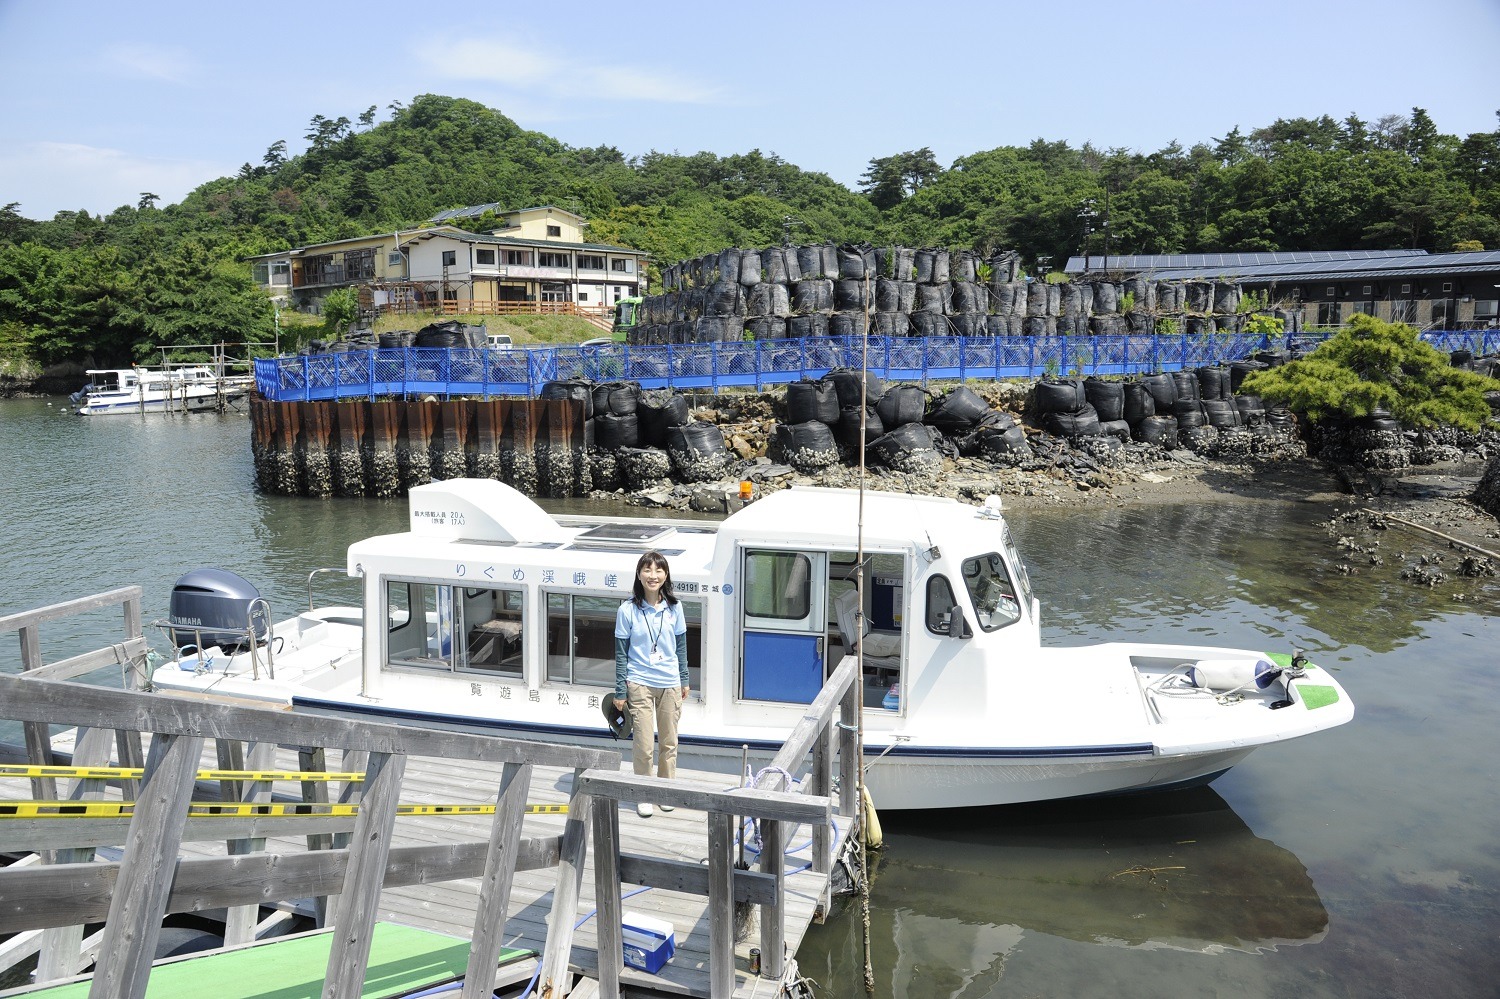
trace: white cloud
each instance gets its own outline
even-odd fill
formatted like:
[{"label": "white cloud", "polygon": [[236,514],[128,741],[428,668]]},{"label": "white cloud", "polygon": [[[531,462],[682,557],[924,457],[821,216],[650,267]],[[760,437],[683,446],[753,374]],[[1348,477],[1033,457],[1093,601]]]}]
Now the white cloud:
[{"label": "white cloud", "polygon": [[452,42],[435,42],[422,46],[418,52],[427,72],[457,79],[494,83],[559,99],[586,99],[592,101],[641,101],[659,103],[713,104],[723,99],[718,87],[706,86],[702,81],[655,69],[630,64],[596,65],[575,52],[562,56],[549,55],[542,46],[528,46],[497,39],[469,39]]},{"label": "white cloud", "polygon": [[46,219],[63,210],[86,210],[94,214],[106,214],[123,205],[136,205],[143,191],[160,195],[159,207],[180,201],[189,191],[210,179],[235,172],[237,168],[198,159],[138,156],[121,150],[68,143],[35,142],[0,148],[0,202],[19,201],[21,215],[34,219]]},{"label": "white cloud", "polygon": [[118,44],[109,46],[103,52],[104,61],[109,68],[129,76],[178,84],[184,84],[199,76],[200,63],[182,50],[141,44]]}]

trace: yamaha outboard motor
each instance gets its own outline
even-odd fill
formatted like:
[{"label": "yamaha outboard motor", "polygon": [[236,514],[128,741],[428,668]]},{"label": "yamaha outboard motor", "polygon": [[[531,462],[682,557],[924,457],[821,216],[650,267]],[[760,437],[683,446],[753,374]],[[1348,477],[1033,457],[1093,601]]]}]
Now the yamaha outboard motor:
[{"label": "yamaha outboard motor", "polygon": [[234,573],[216,568],[200,568],[181,576],[172,589],[169,606],[169,622],[172,642],[178,650],[188,647],[196,649],[218,646],[230,654],[249,648],[247,629],[253,627],[257,640],[263,642],[269,634],[270,624],[264,602],[252,607],[262,597],[256,586]]}]

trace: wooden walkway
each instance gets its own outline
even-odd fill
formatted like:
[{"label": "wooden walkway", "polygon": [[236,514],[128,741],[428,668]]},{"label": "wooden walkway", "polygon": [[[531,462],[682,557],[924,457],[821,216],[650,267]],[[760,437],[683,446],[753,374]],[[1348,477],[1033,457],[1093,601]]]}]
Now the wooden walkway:
[{"label": "wooden walkway", "polygon": [[[244,945],[272,925],[261,906],[313,912],[338,929],[322,994],[359,996],[374,927],[389,922],[470,940],[470,973],[490,967],[502,947],[536,951],[540,959],[466,986],[464,997],[488,996],[490,987],[538,978],[537,995],[598,994],[776,997],[794,980],[794,955],[810,923],[826,911],[832,871],[855,826],[831,788],[835,759],[845,788],[853,786],[854,661],[846,659],[808,710],[773,766],[808,776],[790,793],[772,776],[753,789],[734,789],[723,774],[683,773],[669,782],[623,774],[618,754],[464,734],[334,720],[258,707],[111,690],[49,680],[0,676],[0,716],[27,724],[27,747],[0,747],[0,763],[146,766],[144,779],[0,777],[0,799],[94,802],[93,812],[110,813],[114,801],[137,801],[132,817],[0,817],[0,855],[42,853],[45,862],[0,869],[0,934],[17,934],[0,945],[0,970],[40,950],[39,979],[55,983],[76,974],[88,952],[99,955],[91,995],[145,996],[151,968],[138,955],[151,952],[164,913],[227,910],[226,945]],[[656,976],[622,965],[621,910],[665,920],[675,928],[676,956]],[[296,772],[364,771],[365,780],[193,779],[193,769]],[[358,803],[358,814],[270,817],[250,813],[275,801]],[[753,871],[736,870],[737,829],[744,815],[758,816],[766,860],[749,853]],[[396,814],[400,805],[489,805],[492,814]],[[230,817],[196,817],[186,804],[216,798],[241,804]],[[757,921],[742,939],[734,938],[736,899]],[[654,817],[639,818],[633,803],[644,797],[658,803]],[[748,973],[750,947],[761,949],[761,975]],[[105,930],[85,941],[82,924],[102,922]],[[140,619],[126,607],[127,632]]]}]

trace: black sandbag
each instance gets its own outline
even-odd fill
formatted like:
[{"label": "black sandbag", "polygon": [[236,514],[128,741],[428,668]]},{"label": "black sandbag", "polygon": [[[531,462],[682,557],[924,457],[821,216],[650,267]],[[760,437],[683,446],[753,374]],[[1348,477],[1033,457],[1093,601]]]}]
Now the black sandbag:
[{"label": "black sandbag", "polygon": [[787,257],[784,248],[771,248],[760,251],[761,265],[765,282],[775,285],[785,285],[789,279]]},{"label": "black sandbag", "polygon": [[872,372],[862,372],[858,369],[850,368],[833,368],[824,376],[824,380],[833,385],[838,399],[838,405],[840,409],[859,406],[861,402],[861,384],[863,383],[864,404],[873,407],[880,399],[886,390],[885,384],[879,375]]},{"label": "black sandbag", "polygon": [[827,381],[804,380],[786,385],[787,423],[794,425],[815,421],[830,425],[837,423],[839,419],[840,401],[836,387]]},{"label": "black sandbag", "polygon": [[822,255],[820,246],[814,245],[803,245],[796,248],[796,253],[798,268],[803,279],[815,279],[823,276]]},{"label": "black sandbag", "polygon": [[951,311],[952,288],[950,284],[917,284],[916,289],[916,299],[914,311],[918,313],[925,312],[929,313],[946,314]]},{"label": "black sandbag", "polygon": [[790,306],[793,313],[801,315],[831,311],[834,306],[834,286],[832,281],[827,279],[805,279],[796,283],[792,289]]},{"label": "black sandbag", "polygon": [[1242,424],[1249,425],[1264,422],[1266,413],[1266,409],[1262,397],[1251,395],[1242,395],[1232,397],[1231,403],[1239,413]]},{"label": "black sandbag", "polygon": [[870,333],[873,336],[898,337],[908,336],[911,330],[910,319],[908,315],[903,312],[878,312],[872,317]]},{"label": "black sandbag", "polygon": [[1184,430],[1205,426],[1208,422],[1207,417],[1200,403],[1183,401],[1180,400],[1174,407],[1174,417],[1177,421],[1179,433]]},{"label": "black sandbag", "polygon": [[788,335],[788,319],[772,316],[759,316],[745,320],[745,331],[750,334],[751,338],[760,341],[785,339]]},{"label": "black sandbag", "polygon": [[1035,386],[1035,399],[1037,411],[1043,414],[1075,412],[1081,409],[1087,402],[1083,381],[1079,379],[1063,379],[1045,378]]},{"label": "black sandbag", "polygon": [[961,385],[954,388],[934,401],[930,407],[924,422],[936,427],[946,434],[953,435],[963,433],[972,429],[989,409],[984,400],[973,390]]},{"label": "black sandbag", "polygon": [[876,405],[876,409],[885,427],[892,431],[903,426],[922,422],[926,407],[927,395],[918,385],[896,385],[888,387]]},{"label": "black sandbag", "polygon": [[1100,431],[1102,435],[1114,437],[1124,441],[1130,440],[1132,431],[1129,423],[1122,419],[1107,421],[1100,421]]},{"label": "black sandbag", "polygon": [[863,279],[866,273],[864,257],[861,246],[846,244],[839,247],[837,251],[838,271],[840,279]]},{"label": "black sandbag", "polygon": [[918,311],[910,314],[910,323],[911,335],[925,337],[936,337],[948,335],[949,329],[946,318],[940,313]]},{"label": "black sandbag", "polygon": [[1255,371],[1265,370],[1270,366],[1264,362],[1248,360],[1230,362],[1230,393],[1238,394],[1240,386],[1247,375]]},{"label": "black sandbag", "polygon": [[1124,420],[1124,384],[1120,382],[1113,382],[1091,377],[1084,381],[1085,400],[1096,409],[1101,423]]},{"label": "black sandbag", "polygon": [[866,446],[885,434],[885,427],[874,407],[864,410],[863,418],[858,404],[841,409],[836,434],[837,443],[852,456],[857,456],[862,421]]},{"label": "black sandbag", "polygon": [[1041,423],[1048,432],[1064,437],[1073,437],[1096,436],[1101,433],[1100,424],[1097,413],[1086,402],[1079,409],[1069,412],[1051,412],[1044,414]]},{"label": "black sandbag", "polygon": [[929,428],[919,423],[908,423],[897,427],[867,445],[867,458],[875,463],[890,466],[900,466],[904,458],[914,451],[935,450],[935,441]]},{"label": "black sandbag", "polygon": [[881,277],[874,283],[875,309],[881,313],[894,313],[901,311],[900,290],[901,282],[889,278]]},{"label": "black sandbag", "polygon": [[864,313],[859,311],[841,311],[831,314],[828,318],[828,336],[861,337],[866,333],[866,322]]},{"label": "black sandbag", "polygon": [[616,415],[629,415],[637,412],[641,391],[639,383],[626,381],[598,383],[592,388],[593,411],[596,416],[608,413]]},{"label": "black sandbag", "polygon": [[993,428],[983,428],[977,434],[979,446],[978,451],[981,456],[992,459],[1003,456],[1022,456],[1031,454],[1031,449],[1025,438],[1024,430],[1019,426],[1014,425],[1005,429]]},{"label": "black sandbag", "polygon": [[780,423],[775,427],[771,443],[776,457],[800,471],[808,471],[827,467],[839,462],[839,450],[831,429],[825,422],[813,421],[799,424]]},{"label": "black sandbag", "polygon": [[1132,427],[1132,436],[1136,441],[1160,446],[1168,450],[1176,449],[1178,426],[1175,418],[1167,416],[1151,416],[1145,418]]},{"label": "black sandbag", "polygon": [[691,419],[690,410],[686,398],[678,394],[668,394],[661,392],[642,393],[638,401],[639,436],[643,446],[662,448],[666,446],[668,429],[687,424]]},{"label": "black sandbag", "polygon": [[620,415],[606,412],[594,417],[595,443],[599,447],[612,450],[622,447],[639,447],[639,420],[635,413]]},{"label": "black sandbag", "polygon": [[1296,424],[1296,419],[1291,410],[1280,406],[1270,408],[1265,411],[1265,421],[1268,426],[1278,428],[1293,428]]},{"label": "black sandbag", "polygon": [[739,248],[729,248],[720,252],[717,257],[718,281],[738,283],[740,278],[741,264],[743,253]]},{"label": "black sandbag", "polygon": [[1206,417],[1209,426],[1220,428],[1238,426],[1240,422],[1239,415],[1235,403],[1226,400],[1212,399],[1203,401],[1201,405]]},{"label": "black sandbag", "polygon": [[1147,388],[1154,400],[1156,411],[1162,413],[1169,412],[1177,399],[1176,384],[1170,374],[1159,372],[1142,376],[1141,381]]},{"label": "black sandbag", "polygon": [[760,283],[762,279],[761,257],[758,250],[746,250],[742,252],[739,280],[740,285],[748,286]]},{"label": "black sandbag", "polygon": [[789,337],[794,338],[819,337],[828,336],[829,321],[828,316],[822,313],[814,313],[809,315],[794,315],[787,320],[787,332]]},{"label": "black sandbag", "polygon": [[1199,385],[1199,398],[1204,401],[1223,399],[1229,398],[1229,369],[1221,366],[1206,366],[1195,369]]},{"label": "black sandbag", "polygon": [[667,450],[674,471],[681,480],[688,482],[710,481],[721,477],[727,466],[728,453],[725,447],[722,433],[716,425],[704,422],[693,422],[688,424],[669,428],[667,432]]},{"label": "black sandbag", "polygon": [[915,252],[913,268],[911,279],[918,283],[931,283],[933,279],[933,266],[935,251],[928,249],[920,249]]},{"label": "black sandbag", "polygon": [[544,383],[539,393],[539,398],[546,401],[569,400],[580,402],[584,408],[584,419],[590,419],[594,416],[592,391],[592,387],[589,382],[578,380],[559,380]]},{"label": "black sandbag", "polygon": [[743,299],[741,312],[748,316],[788,316],[791,310],[788,288],[784,284],[760,283],[749,288]]},{"label": "black sandbag", "polygon": [[1122,418],[1133,425],[1144,419],[1156,415],[1155,401],[1148,387],[1140,381],[1124,382],[1123,391],[1124,397]]},{"label": "black sandbag", "polygon": [[1195,372],[1190,370],[1180,370],[1170,373],[1176,389],[1176,399],[1180,401],[1185,400],[1191,400],[1195,402],[1200,400],[1199,387],[1199,381]]}]

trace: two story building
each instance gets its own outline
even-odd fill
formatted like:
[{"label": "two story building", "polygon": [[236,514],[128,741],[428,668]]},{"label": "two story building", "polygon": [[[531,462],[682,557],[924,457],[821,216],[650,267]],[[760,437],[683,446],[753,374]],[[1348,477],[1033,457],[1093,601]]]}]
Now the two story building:
[{"label": "two story building", "polygon": [[[290,307],[318,312],[327,293],[342,287],[357,287],[365,310],[445,309],[451,312],[490,313],[515,310],[524,303],[588,311],[607,310],[621,299],[645,294],[647,253],[634,249],[584,241],[585,218],[551,205],[506,212],[494,203],[445,211],[420,228],[342,240],[249,257],[256,283]],[[453,223],[493,215],[497,227],[486,232],[471,232]]]}]

